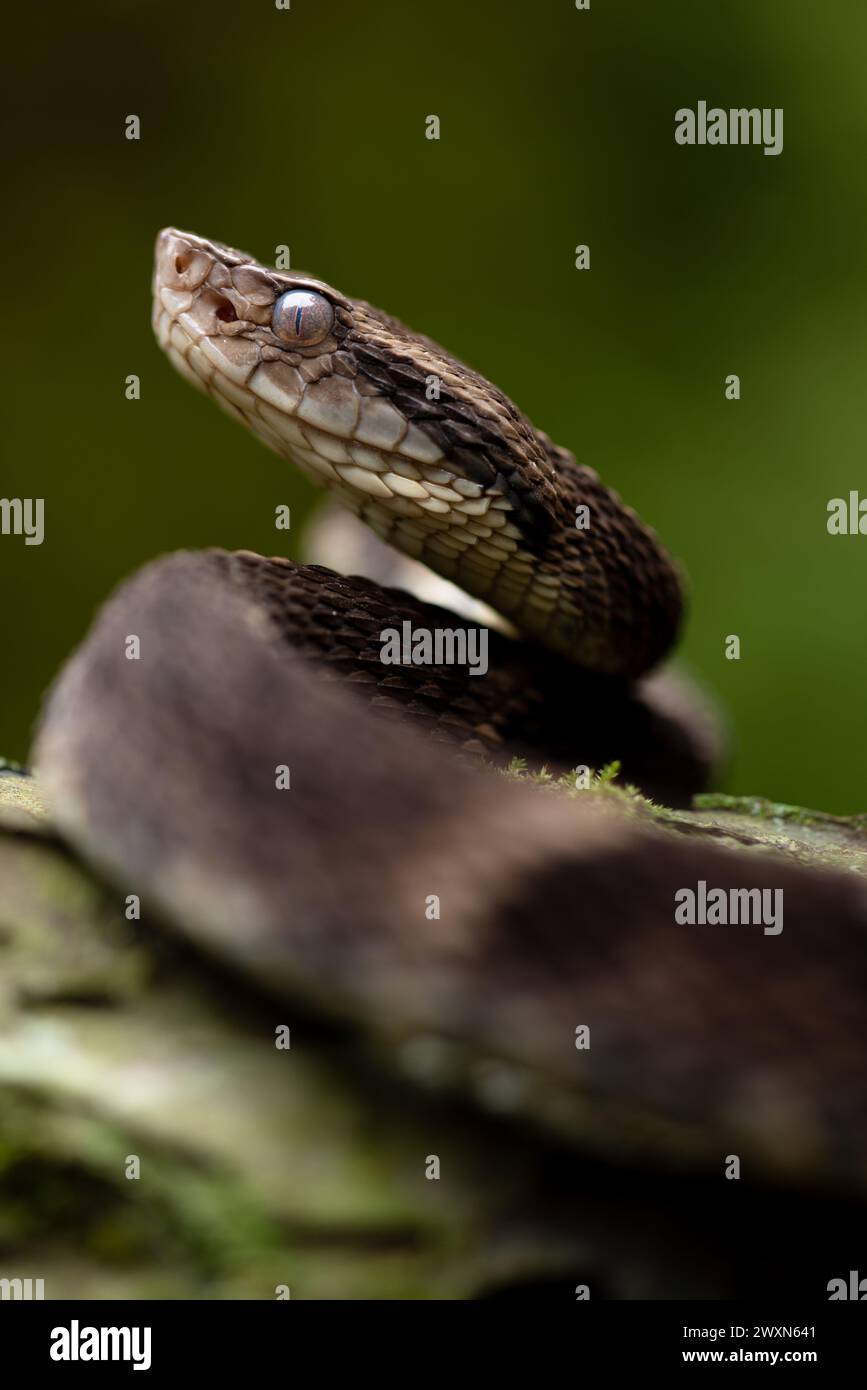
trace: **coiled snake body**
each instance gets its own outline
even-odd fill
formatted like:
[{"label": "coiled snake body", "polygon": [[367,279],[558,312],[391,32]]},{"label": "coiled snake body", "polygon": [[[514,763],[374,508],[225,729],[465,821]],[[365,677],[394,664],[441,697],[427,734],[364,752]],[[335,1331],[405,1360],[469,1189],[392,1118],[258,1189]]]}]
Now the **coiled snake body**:
[{"label": "coiled snake body", "polygon": [[[682,803],[703,782],[708,754],[694,722],[661,703],[659,678],[641,679],[672,646],[682,612],[678,573],[653,534],[591,473],[534,427],[498,390],[429,340],[312,277],[275,271],[221,245],[169,229],[157,241],[153,318],[159,341],[180,372],[341,500],[379,534],[491,605],[527,640],[492,634],[489,675],[477,681],[455,667],[383,666],[379,636],[386,627],[455,627],[455,617],[395,590],[284,560],[221,552],[172,555],[149,566],[114,595],[51,692],[36,754],[62,829],[85,856],[187,934],[276,992],[306,998],[390,1041],[435,1036],[475,1068],[481,1058],[510,1070],[515,1109],[587,1145],[660,1163],[720,1165],[733,1152],[758,1171],[864,1186],[867,1125],[865,891],[856,876],[825,873],[662,834],[586,802],[562,800],[450,756],[439,745],[500,757],[515,749],[564,766],[618,759],[643,789]],[[773,939],[752,927],[686,927],[675,922],[675,892],[703,881],[718,887],[783,889],[786,929]],[[589,1027],[590,1049],[575,1049],[578,1027]],[[138,638],[139,660],[127,660],[130,636]]]}]

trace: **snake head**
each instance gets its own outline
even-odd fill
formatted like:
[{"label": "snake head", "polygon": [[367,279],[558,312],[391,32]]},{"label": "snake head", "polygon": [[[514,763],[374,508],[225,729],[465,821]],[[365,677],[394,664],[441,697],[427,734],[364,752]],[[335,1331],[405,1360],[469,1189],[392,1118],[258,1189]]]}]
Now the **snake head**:
[{"label": "snake head", "polygon": [[[540,432],[501,391],[435,342],[362,300],[348,297],[315,276],[269,268],[241,251],[168,227],[156,238],[153,321],[158,340],[178,371],[282,456],[330,490],[381,537],[497,609],[531,637],[594,669],[634,676],[654,663],[670,643],[679,617],[679,588],[672,566],[650,532],[587,470]],[[594,513],[595,529],[576,530],[576,510],[584,504]]]}]

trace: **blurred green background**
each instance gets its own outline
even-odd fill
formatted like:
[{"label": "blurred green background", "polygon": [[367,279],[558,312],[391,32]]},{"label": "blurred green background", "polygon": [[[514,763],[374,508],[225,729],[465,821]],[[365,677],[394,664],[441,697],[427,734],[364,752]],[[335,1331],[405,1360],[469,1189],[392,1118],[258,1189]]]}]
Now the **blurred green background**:
[{"label": "blurred green background", "polygon": [[[17,10],[8,31],[13,150],[6,176],[5,334],[7,396],[1,495],[46,498],[46,543],[0,536],[1,753],[25,757],[40,695],[105,594],[124,575],[160,551],[214,544],[275,552],[274,505],[293,506],[292,554],[317,493],[177,376],[150,339],[149,285],[153,235],[169,222],[244,248],[267,262],[280,242],[291,246],[292,263],[390,311],[447,345],[501,386],[541,427],[591,465],[654,525],[688,571],[692,598],[683,656],[728,710],[737,748],[724,785],[843,812],[867,809],[867,741],[863,738],[867,537],[829,537],[826,501],[867,483],[864,464],[867,279],[864,272],[867,6],[861,0],[795,5],[790,0],[602,3],[580,14],[571,0],[293,0],[287,12],[259,2],[82,0]],[[756,148],[681,148],[674,141],[674,110],[698,103],[785,108],[785,151],[775,159]],[[591,271],[574,270],[574,246],[590,243]],[[141,375],[142,400],[124,400],[126,374]],[[739,373],[743,399],[725,401],[724,378]],[[123,138],[128,113],[142,119],[140,143]],[[742,660],[724,659],[728,633],[741,635]],[[427,114],[441,116],[441,141],[423,138]]]}]

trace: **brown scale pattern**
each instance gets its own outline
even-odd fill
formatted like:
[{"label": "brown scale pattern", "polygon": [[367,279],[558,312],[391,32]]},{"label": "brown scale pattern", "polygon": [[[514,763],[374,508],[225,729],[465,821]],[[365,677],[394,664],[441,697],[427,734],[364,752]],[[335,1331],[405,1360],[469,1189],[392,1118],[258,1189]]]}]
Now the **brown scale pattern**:
[{"label": "brown scale pattern", "polygon": [[705,786],[712,754],[702,729],[659,711],[636,687],[623,680],[580,671],[569,662],[530,643],[517,642],[494,631],[488,633],[488,673],[472,677],[465,667],[445,665],[396,667],[382,664],[380,633],[408,621],[416,628],[470,628],[477,626],[401,590],[386,588],[364,578],[342,576],[322,566],[304,566],[282,558],[265,559],[250,552],[217,553],[231,578],[262,606],[289,646],[313,659],[325,678],[347,684],[365,704],[392,721],[416,724],[432,738],[502,764],[519,754],[535,765],[562,771],[582,765],[597,769],[616,759],[622,763],[623,775],[653,797],[680,806]]},{"label": "brown scale pattern", "polygon": [[[545,637],[555,649],[586,667],[635,677],[656,664],[675,643],[681,619],[682,595],[677,571],[654,535],[589,468],[578,465],[572,455],[535,428],[504,394],[445,351],[364,304],[360,326],[344,340],[366,377],[445,452],[447,463],[483,486],[499,485],[511,503],[526,545],[538,553],[541,569],[560,574],[571,605],[559,611]],[[426,377],[447,365],[439,401],[427,401],[424,390]],[[581,504],[590,507],[590,529],[576,530],[576,508]],[[394,341],[402,332],[413,345],[412,356],[395,353]]]}]

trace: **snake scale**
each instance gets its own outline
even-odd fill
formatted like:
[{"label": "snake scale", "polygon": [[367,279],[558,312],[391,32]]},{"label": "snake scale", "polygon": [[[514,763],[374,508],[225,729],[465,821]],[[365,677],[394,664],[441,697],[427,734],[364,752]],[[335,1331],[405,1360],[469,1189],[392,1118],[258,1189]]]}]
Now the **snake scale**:
[{"label": "snake scale", "polygon": [[[711,754],[695,719],[652,672],[676,639],[683,605],[678,571],[654,535],[597,477],[535,428],[501,392],[430,340],[310,276],[274,270],[222,245],[168,228],[157,239],[153,326],[174,367],[277,452],[327,488],[382,537],[494,607],[514,631],[492,635],[489,673],[481,680],[454,666],[383,666],[379,636],[387,626],[455,627],[454,615],[370,580],[244,552],[181,553],[159,559],[121,585],[59,677],[47,701],[34,751],[62,831],[84,857],[167,922],[277,996],[308,1001],[391,1045],[432,1038],[446,1051],[454,1085],[468,1085],[482,1063],[506,1076],[512,1109],[587,1149],[666,1167],[693,1165],[720,1172],[726,1155],[738,1154],[751,1173],[859,1190],[867,1184],[867,899],[861,879],[710,845],[604,811],[597,798],[559,799],[484,765],[517,751],[562,767],[617,758],[642,789],[682,804],[704,783]],[[697,884],[784,891],[785,931],[771,938],[755,927],[680,926],[674,919],[675,892]],[[289,788],[275,786],[276,768],[289,769]],[[592,1045],[574,1046],[583,1025]]]}]

